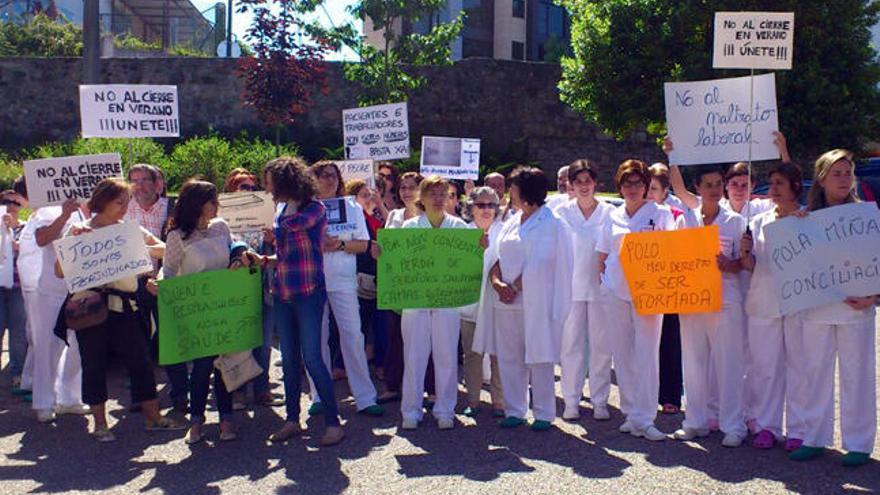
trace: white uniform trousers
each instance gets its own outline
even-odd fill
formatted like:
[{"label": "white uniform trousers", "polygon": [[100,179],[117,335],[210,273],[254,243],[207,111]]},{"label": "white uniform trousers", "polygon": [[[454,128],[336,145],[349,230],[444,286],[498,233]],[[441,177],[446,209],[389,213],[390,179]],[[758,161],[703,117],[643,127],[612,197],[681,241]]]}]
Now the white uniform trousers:
[{"label": "white uniform trousers", "polygon": [[640,430],[653,425],[657,412],[659,392],[659,351],[662,323],[662,315],[641,315],[637,314],[631,301],[625,301],[606,291],[604,313],[610,332],[613,336],[613,356],[621,401],[621,409],[632,426]]},{"label": "white uniform trousers", "polygon": [[778,318],[748,317],[748,343],[751,359],[751,370],[749,382],[754,403],[750,406],[756,422],[757,431],[767,429],[779,440],[783,439],[782,429],[783,407],[785,405],[786,425],[787,438],[801,439],[804,432],[803,415],[804,405],[812,400],[808,384],[804,379],[803,337],[800,314]]},{"label": "white uniform trousers", "polygon": [[28,308],[28,317],[33,323],[33,344],[29,351],[33,352],[33,370],[32,407],[36,410],[52,410],[55,405],[81,405],[81,381],[82,377],[81,362],[78,346],[74,331],[68,331],[68,346],[54,334],[54,329],[59,312],[65,297],[49,295],[39,295],[29,301],[34,304]]},{"label": "white uniform trousers", "polygon": [[[28,347],[21,377],[21,383],[20,388],[26,390],[32,390],[33,385],[34,359],[33,350],[33,320],[30,316],[26,316],[26,336]],[[26,314],[30,313],[30,308],[35,307],[37,303],[36,299],[38,296],[36,291],[28,291],[22,290],[23,302],[24,300]]]},{"label": "white uniform trousers", "polygon": [[589,356],[588,360],[590,401],[594,407],[607,405],[611,384],[612,357],[614,337],[612,327],[605,318],[600,300],[588,302],[587,316],[588,320],[588,337]]},{"label": "white uniform trousers", "polygon": [[[684,381],[686,400],[685,418],[682,424],[683,428],[708,429],[710,419],[718,418],[722,432],[745,436],[746,428],[743,413],[743,357],[745,346],[745,327],[742,309],[739,304],[723,307],[719,313],[680,314]],[[716,386],[719,411],[712,412],[712,392]]]},{"label": "white uniform trousers", "polygon": [[588,329],[597,323],[589,317],[589,308],[590,304],[586,301],[573,301],[569,314],[564,324],[561,343],[561,388],[566,408],[577,408],[583,395],[583,391],[589,357],[589,350]]},{"label": "white uniform trousers", "polygon": [[[347,380],[358,411],[376,404],[377,394],[375,387],[370,377],[365,351],[364,336],[361,330],[361,323],[356,289],[341,291],[328,291],[322,319],[322,332],[321,345],[322,357],[329,371],[332,367],[329,345],[329,309],[332,308],[339,335],[339,345],[345,365]],[[320,402],[313,381],[309,375],[310,394],[313,402]]]},{"label": "white uniform trousers", "polygon": [[458,344],[460,332],[460,312],[456,309],[404,310],[401,321],[404,361],[404,370],[401,395],[401,413],[403,418],[418,421],[422,420],[425,376],[429,358],[433,356],[435,379],[436,399],[432,412],[433,416],[438,419],[453,419],[457,398]]},{"label": "white uniform trousers", "polygon": [[534,419],[552,422],[556,415],[554,363],[526,364],[525,316],[521,309],[494,308],[496,346],[502,386],[504,391],[506,416],[524,419],[528,410],[529,400],[529,385],[531,385],[532,410]]},{"label": "white uniform trousers", "polygon": [[803,325],[804,341],[804,355],[806,380],[813,394],[813,400],[804,412],[805,432],[803,439],[805,446],[822,447],[833,445],[835,356],[839,358],[840,378],[840,413],[843,448],[848,451],[871,453],[874,446],[877,422],[876,391],[876,362],[875,331],[873,318],[856,323],[832,325],[805,321]]}]

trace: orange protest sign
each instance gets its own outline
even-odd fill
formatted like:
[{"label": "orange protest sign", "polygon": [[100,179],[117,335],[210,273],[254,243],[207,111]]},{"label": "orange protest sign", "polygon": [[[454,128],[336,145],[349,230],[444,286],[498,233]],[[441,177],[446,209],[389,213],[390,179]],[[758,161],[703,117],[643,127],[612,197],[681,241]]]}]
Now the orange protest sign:
[{"label": "orange protest sign", "polygon": [[721,310],[721,273],[716,264],[716,256],[720,252],[719,231],[716,225],[705,227],[676,231],[664,231],[633,233],[625,235],[620,252],[620,258],[636,311],[640,314],[691,313],[714,312]]}]

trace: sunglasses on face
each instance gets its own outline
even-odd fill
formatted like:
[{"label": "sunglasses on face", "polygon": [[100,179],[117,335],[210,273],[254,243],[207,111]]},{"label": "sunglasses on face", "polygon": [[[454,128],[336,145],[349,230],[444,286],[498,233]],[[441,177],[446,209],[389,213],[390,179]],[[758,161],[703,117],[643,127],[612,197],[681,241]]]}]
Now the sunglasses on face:
[{"label": "sunglasses on face", "polygon": [[0,205],[14,205],[20,207],[21,207],[21,203],[11,199],[4,199],[0,200]]},{"label": "sunglasses on face", "polygon": [[243,191],[256,191],[257,189],[258,188],[254,185],[250,184],[241,184],[238,186],[238,190]]}]

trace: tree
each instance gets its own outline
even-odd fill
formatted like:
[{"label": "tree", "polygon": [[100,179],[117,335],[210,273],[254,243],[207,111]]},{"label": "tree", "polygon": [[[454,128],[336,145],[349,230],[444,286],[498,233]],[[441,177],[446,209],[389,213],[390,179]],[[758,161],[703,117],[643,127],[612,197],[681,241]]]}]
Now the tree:
[{"label": "tree", "polygon": [[747,75],[745,70],[712,70],[714,11],[795,11],[794,70],[776,72],[780,124],[796,154],[810,154],[832,147],[857,147],[880,129],[880,66],[877,55],[871,47],[869,27],[877,23],[880,4],[874,0],[831,0],[820,2],[799,2],[795,0],[639,0],[558,0],[572,14],[572,55],[562,59],[563,74],[559,87],[563,101],[608,132],[621,138],[633,131],[645,127],[656,136],[665,132],[665,113],[662,86],[664,82],[709,79]]},{"label": "tree", "polygon": [[83,44],[82,29],[76,25],[63,20],[55,21],[45,13],[37,12],[32,17],[21,22],[13,21],[0,22],[0,57],[76,57],[81,56]]},{"label": "tree", "polygon": [[[363,106],[407,100],[407,93],[422,86],[427,82],[425,77],[415,74],[413,69],[418,66],[451,64],[451,46],[463,28],[464,12],[454,20],[446,23],[434,23],[430,17],[448,2],[444,0],[362,0],[348,9],[354,19],[371,20],[373,30],[383,30],[383,47],[375,47],[366,42],[351,22],[327,30],[313,24],[312,29],[321,36],[331,39],[337,49],[344,44],[360,55],[360,63],[345,64],[344,75],[347,80],[359,83],[362,89],[358,96],[358,103]],[[429,25],[429,31],[426,35],[413,32],[412,27],[420,23]]]},{"label": "tree", "polygon": [[280,134],[282,126],[293,124],[298,117],[306,113],[312,104],[312,95],[315,89],[327,94],[327,85],[323,57],[330,47],[327,40],[309,35],[304,14],[313,10],[315,2],[307,0],[239,0],[238,14],[253,11],[253,21],[245,37],[252,45],[256,55],[240,58],[238,76],[244,81],[243,101],[245,106],[254,108],[262,122],[268,127],[275,129],[276,154],[280,154]]}]

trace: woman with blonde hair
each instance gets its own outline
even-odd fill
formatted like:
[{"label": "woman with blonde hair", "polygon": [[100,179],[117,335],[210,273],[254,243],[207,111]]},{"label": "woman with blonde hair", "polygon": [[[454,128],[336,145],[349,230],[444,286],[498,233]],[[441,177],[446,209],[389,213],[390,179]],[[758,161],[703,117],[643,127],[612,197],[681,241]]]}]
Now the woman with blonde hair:
[{"label": "woman with blonde hair", "polygon": [[[834,411],[834,374],[836,357],[840,368],[841,435],[844,449],[848,451],[842,461],[844,465],[855,466],[867,463],[873,449],[876,432],[876,399],[875,312],[876,294],[865,297],[849,297],[842,301],[806,310],[803,316],[803,341],[805,382],[811,384],[814,398],[803,412],[804,430],[803,445],[789,455],[791,459],[801,461],[812,459],[822,454],[825,447],[833,443]],[[848,150],[836,149],[824,153],[815,163],[813,185],[808,194],[808,211],[815,211],[840,205],[859,202],[855,192],[855,180],[853,156]]]}]

